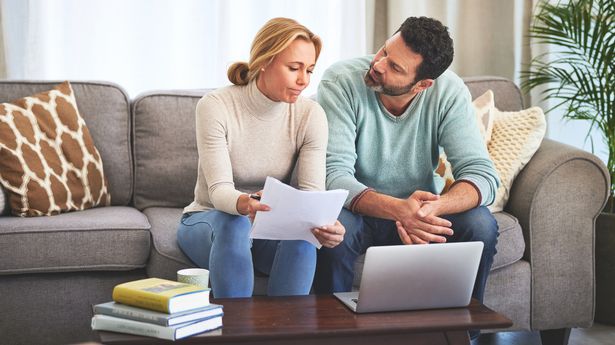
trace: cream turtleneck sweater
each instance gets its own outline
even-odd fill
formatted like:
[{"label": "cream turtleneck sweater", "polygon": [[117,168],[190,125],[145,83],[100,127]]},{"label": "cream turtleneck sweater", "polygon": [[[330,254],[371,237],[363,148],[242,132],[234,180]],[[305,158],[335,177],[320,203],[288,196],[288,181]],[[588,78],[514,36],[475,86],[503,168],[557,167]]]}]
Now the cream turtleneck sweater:
[{"label": "cream turtleneck sweater", "polygon": [[305,190],[325,190],[325,165],[328,128],[325,113],[315,101],[301,97],[293,104],[272,101],[259,91],[254,81],[244,86],[230,86],[218,89],[204,96],[198,103],[196,111],[196,130],[199,159],[198,164],[198,175],[195,190],[195,200],[184,209],[184,213],[214,209],[237,215],[236,203],[241,194],[255,192],[262,189],[267,176],[272,176],[286,183],[291,183],[291,175],[295,169],[297,188]]}]

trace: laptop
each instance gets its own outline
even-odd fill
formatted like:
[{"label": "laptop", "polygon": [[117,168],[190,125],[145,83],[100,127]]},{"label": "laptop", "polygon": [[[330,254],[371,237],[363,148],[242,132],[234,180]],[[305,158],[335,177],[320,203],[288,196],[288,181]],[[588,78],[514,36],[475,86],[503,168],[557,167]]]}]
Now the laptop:
[{"label": "laptop", "polygon": [[357,313],[463,307],[469,305],[483,248],[483,242],[474,242],[447,243],[439,244],[383,246],[369,247],[366,253],[359,291],[335,293],[333,294],[353,311]]}]

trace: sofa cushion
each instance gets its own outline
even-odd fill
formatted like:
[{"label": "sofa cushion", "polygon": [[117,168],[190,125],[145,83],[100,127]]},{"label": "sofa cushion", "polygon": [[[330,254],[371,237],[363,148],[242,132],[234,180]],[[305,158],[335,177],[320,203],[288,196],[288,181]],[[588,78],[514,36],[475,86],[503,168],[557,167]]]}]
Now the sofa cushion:
[{"label": "sofa cushion", "polygon": [[199,100],[207,91],[158,91],[146,93],[136,98],[133,104],[134,124],[135,187],[134,198],[134,205],[141,210],[150,207],[168,207],[183,208],[193,201],[197,174],[198,154],[196,144],[195,115],[196,105]]},{"label": "sofa cushion", "polygon": [[46,217],[25,218],[11,217],[0,217],[0,274],[105,270],[129,270],[145,266],[149,255],[150,243],[149,223],[145,215],[132,207],[112,206],[98,208]]},{"label": "sofa cushion", "polygon": [[[496,253],[491,270],[496,270],[513,264],[522,258],[525,250],[525,244],[521,227],[517,219],[513,216],[505,212],[498,212],[493,214],[498,224],[499,230],[498,241],[496,245]],[[355,263],[355,272],[359,273],[354,275],[353,288],[357,290],[360,284],[360,279],[364,261],[364,255],[361,255]]]},{"label": "sofa cushion", "polygon": [[177,270],[190,267],[197,267],[182,252],[177,243],[177,231],[182,213],[182,208],[151,207],[143,210],[151,225],[152,244],[151,248],[150,259],[147,266],[147,272],[148,276],[175,280]]},{"label": "sofa cushion", "polygon": [[480,76],[482,77],[477,77],[463,78],[464,82],[469,90],[473,100],[489,90],[492,90],[495,96],[495,107],[502,111],[517,111],[523,108],[523,101],[519,87],[510,80],[504,78],[496,77]]},{"label": "sofa cushion", "polygon": [[64,82],[47,91],[15,100],[9,103],[0,103],[0,181],[9,193],[9,201],[13,214],[20,216],[48,216],[70,211],[77,211],[99,206],[109,206],[110,200],[102,160],[90,134],[89,130],[77,107],[73,91],[69,82]]},{"label": "sofa cushion", "polygon": [[[112,205],[129,205],[132,194],[132,163],[130,143],[130,110],[128,97],[124,90],[115,84],[106,82],[71,82],[79,110],[89,128],[93,139],[99,151],[105,166],[105,173],[109,186],[109,191],[112,196]],[[0,102],[5,102],[35,94],[50,89],[60,82],[48,81],[13,81],[1,80],[0,85]]]},{"label": "sofa cushion", "polygon": [[492,266],[492,270],[502,268],[511,265],[519,260],[523,257],[525,250],[525,243],[521,227],[517,219],[513,216],[505,212],[497,212],[493,214],[498,224],[499,230],[499,234],[498,241],[496,245],[496,254]]}]

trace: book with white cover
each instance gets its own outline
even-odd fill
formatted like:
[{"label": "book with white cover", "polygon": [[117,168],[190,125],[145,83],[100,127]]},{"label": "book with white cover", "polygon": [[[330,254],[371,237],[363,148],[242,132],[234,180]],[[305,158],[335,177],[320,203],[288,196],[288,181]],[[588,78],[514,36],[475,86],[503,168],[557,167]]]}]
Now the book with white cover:
[{"label": "book with white cover", "polygon": [[98,304],[94,306],[94,314],[101,314],[150,323],[157,324],[164,326],[170,326],[191,321],[203,319],[224,314],[222,305],[212,304],[205,307],[171,314],[164,313],[136,307],[114,302],[108,302],[106,303]]},{"label": "book with white cover", "polygon": [[216,329],[222,327],[222,316],[211,317],[211,318],[184,323],[172,326],[164,326],[105,315],[94,315],[91,321],[91,326],[93,330],[110,331],[137,335],[154,337],[162,339],[173,340],[181,339],[193,335]]}]

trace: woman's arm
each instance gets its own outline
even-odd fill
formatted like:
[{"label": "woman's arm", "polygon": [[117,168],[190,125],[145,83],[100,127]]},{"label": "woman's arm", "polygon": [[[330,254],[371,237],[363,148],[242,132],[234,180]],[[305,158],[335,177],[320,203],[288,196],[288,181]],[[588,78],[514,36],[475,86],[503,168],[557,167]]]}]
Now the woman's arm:
[{"label": "woman's arm", "polygon": [[310,106],[309,112],[302,141],[300,145],[296,166],[298,187],[302,190],[325,190],[326,165],[326,151],[328,139],[328,126],[326,117],[323,108],[315,102],[309,100],[308,106]]},{"label": "woman's arm", "polygon": [[210,200],[214,207],[221,211],[236,215],[240,214],[237,208],[237,201],[243,193],[235,189],[233,178],[233,172],[228,149],[227,135],[227,119],[228,109],[213,96],[207,95],[199,101],[196,111],[196,125],[197,145],[199,160],[199,166],[205,177]]}]

